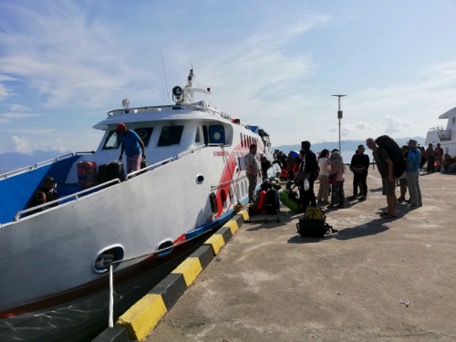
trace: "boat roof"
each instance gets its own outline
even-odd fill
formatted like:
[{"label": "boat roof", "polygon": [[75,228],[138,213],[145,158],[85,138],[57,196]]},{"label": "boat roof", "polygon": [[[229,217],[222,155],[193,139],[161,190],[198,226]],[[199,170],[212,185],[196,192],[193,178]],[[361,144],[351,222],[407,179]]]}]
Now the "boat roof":
[{"label": "boat roof", "polygon": [[439,116],[439,119],[447,119],[451,117],[456,116],[456,107],[454,107],[454,108],[446,112]]}]

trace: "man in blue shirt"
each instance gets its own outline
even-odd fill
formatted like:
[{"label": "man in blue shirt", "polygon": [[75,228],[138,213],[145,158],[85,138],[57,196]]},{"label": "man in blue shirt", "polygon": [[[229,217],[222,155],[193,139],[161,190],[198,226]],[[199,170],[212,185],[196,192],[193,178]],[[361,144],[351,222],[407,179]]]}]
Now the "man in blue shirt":
[{"label": "man in blue shirt", "polygon": [[121,148],[121,152],[119,158],[119,162],[122,162],[122,158],[124,151],[127,157],[127,173],[129,173],[140,170],[141,162],[141,156],[142,154],[142,159],[146,159],[144,143],[136,132],[128,129],[124,123],[119,123],[117,126],[117,131],[122,144]]},{"label": "man in blue shirt", "polygon": [[421,153],[417,146],[417,140],[410,139],[408,143],[409,150],[407,156],[406,160],[407,164],[407,181],[409,189],[410,197],[410,202],[409,207],[422,207],[422,199],[419,181],[420,171]]}]

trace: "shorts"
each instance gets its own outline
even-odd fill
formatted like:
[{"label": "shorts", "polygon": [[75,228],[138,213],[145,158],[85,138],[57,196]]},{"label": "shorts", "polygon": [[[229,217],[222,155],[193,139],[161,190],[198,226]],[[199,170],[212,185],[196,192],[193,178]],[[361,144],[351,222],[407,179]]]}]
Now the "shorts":
[{"label": "shorts", "polygon": [[393,182],[388,181],[388,178],[384,177],[386,178],[382,178],[382,194],[387,196],[390,195],[395,195],[395,192],[396,182],[393,181]]}]

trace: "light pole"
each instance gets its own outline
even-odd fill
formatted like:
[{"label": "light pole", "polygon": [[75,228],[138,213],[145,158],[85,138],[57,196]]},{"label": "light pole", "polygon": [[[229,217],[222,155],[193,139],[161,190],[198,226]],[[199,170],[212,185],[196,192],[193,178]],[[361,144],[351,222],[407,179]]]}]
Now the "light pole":
[{"label": "light pole", "polygon": [[338,110],[337,114],[338,120],[338,129],[339,141],[338,139],[339,147],[339,152],[342,153],[341,148],[341,120],[343,116],[343,113],[341,109],[340,99],[345,96],[347,95],[338,94],[340,95],[331,95],[338,97]]}]

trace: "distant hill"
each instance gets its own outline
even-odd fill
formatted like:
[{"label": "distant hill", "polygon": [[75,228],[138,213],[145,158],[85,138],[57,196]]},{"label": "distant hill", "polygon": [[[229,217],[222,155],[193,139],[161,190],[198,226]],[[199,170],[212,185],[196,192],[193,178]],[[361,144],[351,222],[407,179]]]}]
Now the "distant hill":
[{"label": "distant hill", "polygon": [[[352,155],[357,149],[358,145],[362,144],[365,145],[365,140],[345,140],[341,142],[341,148],[342,152],[346,153],[350,152]],[[334,141],[332,142],[328,142],[318,143],[312,144],[311,149],[315,152],[319,152],[324,149],[331,150],[338,147],[338,141]],[[395,139],[399,146],[407,145],[408,141],[411,139],[417,140],[419,145],[424,145],[426,139],[422,137],[408,137],[406,138],[399,138]],[[273,147],[273,149],[277,149],[285,153],[287,153],[293,150],[299,151],[301,147],[300,143],[294,145],[285,145]]]}]

